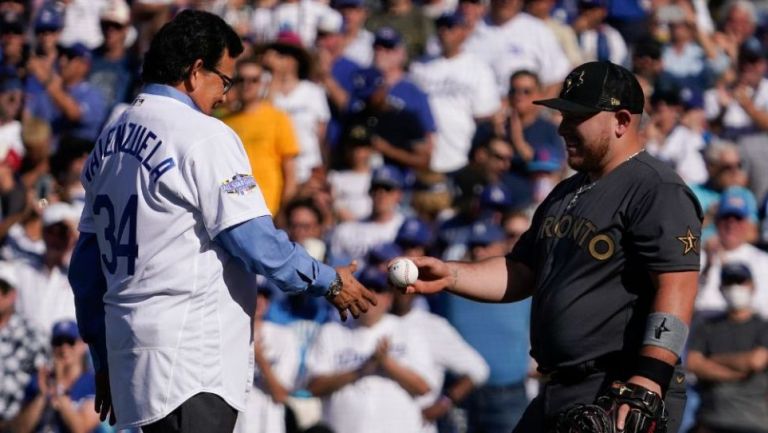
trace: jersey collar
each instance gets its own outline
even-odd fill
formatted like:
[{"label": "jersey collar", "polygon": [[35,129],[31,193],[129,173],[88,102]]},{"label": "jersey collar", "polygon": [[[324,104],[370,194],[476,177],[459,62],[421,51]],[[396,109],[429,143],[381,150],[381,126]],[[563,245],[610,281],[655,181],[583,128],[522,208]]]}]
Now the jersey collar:
[{"label": "jersey collar", "polygon": [[198,111],[201,111],[190,96],[168,85],[153,83],[151,84],[147,84],[143,89],[143,93],[160,96],[168,97],[176,100]]}]

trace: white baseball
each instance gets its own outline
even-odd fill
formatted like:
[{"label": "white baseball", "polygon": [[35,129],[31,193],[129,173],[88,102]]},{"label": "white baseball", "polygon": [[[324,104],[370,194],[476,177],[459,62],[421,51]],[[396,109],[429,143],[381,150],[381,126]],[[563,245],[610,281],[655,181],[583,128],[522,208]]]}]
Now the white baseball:
[{"label": "white baseball", "polygon": [[394,260],[389,267],[389,280],[397,287],[403,288],[414,283],[418,278],[418,269],[414,262],[407,258],[402,257]]}]

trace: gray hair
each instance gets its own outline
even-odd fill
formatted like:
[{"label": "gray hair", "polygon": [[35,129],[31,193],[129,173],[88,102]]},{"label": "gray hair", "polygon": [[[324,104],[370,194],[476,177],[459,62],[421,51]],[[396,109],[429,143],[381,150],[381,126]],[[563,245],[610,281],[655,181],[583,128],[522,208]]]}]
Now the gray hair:
[{"label": "gray hair", "polygon": [[709,164],[716,164],[720,159],[723,153],[730,151],[740,154],[738,146],[734,142],[721,139],[715,139],[708,145],[705,151],[704,155],[705,161]]},{"label": "gray hair", "polygon": [[724,23],[728,18],[732,11],[736,9],[740,9],[746,12],[748,15],[752,24],[756,24],[758,20],[758,16],[756,7],[751,1],[745,0],[733,0],[726,3],[722,9],[721,18],[721,22]]}]

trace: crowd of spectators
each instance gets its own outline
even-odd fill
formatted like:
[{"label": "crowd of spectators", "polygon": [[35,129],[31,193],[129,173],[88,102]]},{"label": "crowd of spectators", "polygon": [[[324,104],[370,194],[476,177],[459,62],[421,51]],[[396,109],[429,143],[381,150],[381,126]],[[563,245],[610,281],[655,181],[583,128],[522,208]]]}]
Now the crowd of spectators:
[{"label": "crowd of spectators", "polygon": [[255,317],[253,400],[237,425],[237,432],[510,432],[540,380],[528,352],[529,302],[490,306],[447,295],[412,298],[391,292],[385,278],[387,260],[400,255],[432,255],[451,260],[476,259],[507,253],[528,226],[534,209],[560,180],[570,175],[555,113],[532,103],[557,94],[568,71],[585,61],[612,61],[634,71],[647,96],[642,128],[646,151],[671,165],[693,190],[706,214],[702,238],[695,244],[703,262],[690,347],[690,395],[685,432],[768,432],[768,252],[768,0],[0,0],[0,432],[66,432],[107,431],[90,410],[94,386],[86,348],[74,325],[74,301],[66,276],[83,198],[79,172],[102,127],[120,116],[139,92],[142,55],[155,32],[177,12],[191,7],[219,14],[240,34],[247,49],[238,61],[227,99],[214,113],[239,135],[276,224],[317,258],[333,265],[358,261],[361,281],[377,293],[380,305],[353,324],[343,324],[324,300],[285,295],[264,281]]}]

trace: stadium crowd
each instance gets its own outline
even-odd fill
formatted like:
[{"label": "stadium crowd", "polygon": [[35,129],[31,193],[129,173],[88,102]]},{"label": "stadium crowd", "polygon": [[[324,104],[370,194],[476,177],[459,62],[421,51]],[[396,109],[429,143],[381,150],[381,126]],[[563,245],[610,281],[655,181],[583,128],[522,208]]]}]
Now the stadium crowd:
[{"label": "stadium crowd", "polygon": [[321,0],[0,0],[0,432],[110,432],[93,410],[94,382],[87,347],[79,336],[67,270],[83,200],[80,171],[102,127],[120,115],[139,93],[141,59],[153,34],[177,12],[190,7],[221,15],[241,36],[246,47],[233,77],[220,76],[230,92],[215,114],[238,134],[275,222],[316,258],[334,266],[358,260],[361,282],[377,293],[378,306],[357,321],[345,324],[324,300],[286,295],[263,279],[254,324],[255,375],[248,409],[239,419],[236,432],[476,432],[509,433],[542,379],[528,353],[529,302],[500,305],[481,304],[447,294],[428,298],[394,293],[386,282],[386,262],[399,255],[432,255],[450,260],[477,259],[506,254],[528,226],[534,209],[561,179],[569,176],[557,113],[531,103],[557,94],[568,71],[585,61],[606,60],[631,68],[643,85],[646,98],[643,129],[646,151],[671,165],[693,190],[706,214],[702,236],[695,244],[702,266],[696,316],[685,361],[689,369],[689,403],[683,432],[768,432],[768,156],[768,1],[723,0]]}]

